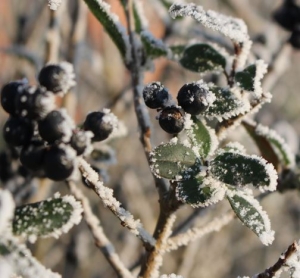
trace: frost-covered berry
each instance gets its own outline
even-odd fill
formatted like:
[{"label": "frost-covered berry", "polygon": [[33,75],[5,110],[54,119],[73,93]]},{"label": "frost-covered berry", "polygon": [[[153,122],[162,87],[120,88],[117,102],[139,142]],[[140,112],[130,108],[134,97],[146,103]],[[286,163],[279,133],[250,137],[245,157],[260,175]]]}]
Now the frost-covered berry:
[{"label": "frost-covered berry", "polygon": [[44,88],[32,86],[25,86],[15,98],[15,102],[16,112],[19,116],[28,118],[34,120],[38,120],[43,118],[55,107],[53,94],[51,92],[47,92]]},{"label": "frost-covered berry", "polygon": [[57,181],[64,180],[70,177],[73,172],[74,168],[74,164],[76,156],[75,152],[69,145],[52,145],[45,153],[43,161],[43,168],[47,177],[50,179]]},{"label": "frost-covered berry", "polygon": [[179,90],[177,98],[179,106],[181,106],[184,110],[186,112],[192,115],[197,115],[206,110],[209,106],[208,96],[209,94],[208,90],[203,87],[200,86],[196,83],[190,83],[186,84]]},{"label": "frost-covered berry", "polygon": [[81,155],[85,153],[85,154],[89,153],[92,149],[91,143],[91,139],[93,136],[92,132],[88,132],[80,130],[76,130],[78,131],[74,131],[72,136],[70,142],[71,147],[77,152],[77,155]]},{"label": "frost-covered berry", "polygon": [[53,143],[57,141],[69,142],[71,138],[72,134],[72,130],[73,130],[75,126],[74,123],[67,113],[65,109],[61,109],[59,110],[54,110],[47,114],[45,118],[38,122],[38,127],[39,133],[42,139],[43,139],[49,143]]},{"label": "frost-covered berry", "polygon": [[274,19],[279,25],[287,30],[292,31],[296,25],[296,24],[300,23],[300,7],[296,4],[294,0],[285,0],[285,1],[282,6],[281,6],[273,13],[273,17]]},{"label": "frost-covered berry", "polygon": [[14,146],[21,146],[25,145],[29,143],[33,135],[34,131],[34,127],[33,123],[26,119],[24,119],[16,117],[10,117],[5,124],[3,128],[3,136],[7,144]]},{"label": "frost-covered berry", "polygon": [[40,140],[34,140],[27,145],[22,148],[20,155],[20,160],[23,166],[29,170],[33,171],[34,172],[41,171],[42,169],[42,165],[44,156],[46,151],[46,147],[44,142]]},{"label": "frost-covered berry", "polygon": [[163,107],[165,107],[169,101],[170,101],[171,97],[169,93],[163,85],[159,82],[154,82],[145,86],[145,87],[143,91],[143,97],[146,105],[150,108],[155,109]]},{"label": "frost-covered berry", "polygon": [[4,110],[8,113],[12,115],[15,115],[15,99],[17,95],[22,89],[25,84],[26,84],[24,80],[19,80],[21,81],[14,81],[7,84],[2,88],[1,93],[1,104]]},{"label": "frost-covered berry", "polygon": [[299,49],[300,49],[300,24],[298,24],[293,31],[289,40],[290,43],[294,48]]},{"label": "frost-covered berry", "polygon": [[114,115],[114,114],[110,113],[108,109],[104,109],[103,112],[98,111],[89,113],[86,118],[84,124],[83,123],[84,130],[92,132],[94,136],[93,136],[92,140],[95,141],[101,141],[107,139],[109,135],[110,135],[117,124],[117,119]]},{"label": "frost-covered berry", "polygon": [[184,127],[184,113],[183,109],[180,108],[175,106],[165,107],[160,113],[159,118],[159,123],[162,129],[168,133],[172,134],[176,134],[182,131]]},{"label": "frost-covered berry", "polygon": [[58,64],[49,64],[42,68],[38,76],[38,80],[41,86],[45,87],[47,90],[52,92],[56,94],[61,92],[65,94],[66,93],[74,86],[76,85],[75,78],[74,70],[72,64],[71,64],[67,62],[62,62]]}]

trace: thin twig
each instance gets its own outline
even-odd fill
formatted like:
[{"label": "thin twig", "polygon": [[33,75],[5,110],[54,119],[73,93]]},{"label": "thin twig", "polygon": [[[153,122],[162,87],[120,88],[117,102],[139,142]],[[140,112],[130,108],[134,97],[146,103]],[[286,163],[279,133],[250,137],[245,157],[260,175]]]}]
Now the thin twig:
[{"label": "thin twig", "polygon": [[94,191],[100,198],[106,207],[111,210],[112,213],[118,217],[121,222],[122,226],[127,228],[134,234],[141,239],[146,249],[151,249],[155,246],[155,241],[153,237],[145,230],[139,220],[134,219],[133,215],[125,209],[121,207],[121,203],[113,196],[113,190],[109,188],[105,187],[101,181],[99,181],[99,176],[83,158],[78,158],[79,169],[82,175],[89,183]]},{"label": "thin twig", "polygon": [[74,183],[69,181],[67,184],[71,192],[77,200],[81,202],[83,209],[83,217],[95,240],[95,244],[101,251],[107,260],[115,271],[119,277],[130,278],[134,277],[132,275],[120,259],[119,255],[116,253],[113,245],[107,237],[104,232],[99,220],[92,211],[89,201],[78,187]]},{"label": "thin twig", "polygon": [[52,62],[57,62],[59,54],[59,40],[60,38],[58,28],[57,15],[57,11],[51,10],[49,10],[50,14],[50,15],[47,34],[46,41],[45,63]]},{"label": "thin twig", "polygon": [[218,217],[214,219],[203,227],[199,228],[192,228],[187,231],[186,232],[170,238],[167,243],[166,251],[169,252],[177,249],[181,246],[185,246],[194,241],[210,233],[219,231],[220,230],[225,226],[231,222],[235,217],[233,212],[231,211],[221,216],[223,217]]},{"label": "thin twig", "polygon": [[263,272],[257,275],[255,275],[255,278],[270,278],[275,276],[277,272],[281,270],[284,266],[285,267],[290,257],[296,253],[299,248],[299,245],[295,242],[293,242],[288,248],[280,257],[278,260],[274,265],[267,269]]}]

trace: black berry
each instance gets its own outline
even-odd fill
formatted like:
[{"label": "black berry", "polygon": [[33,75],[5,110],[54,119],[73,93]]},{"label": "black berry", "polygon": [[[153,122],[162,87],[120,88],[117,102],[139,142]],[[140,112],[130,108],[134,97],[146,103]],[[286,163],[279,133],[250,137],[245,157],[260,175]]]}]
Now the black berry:
[{"label": "black berry", "polygon": [[273,13],[273,17],[274,19],[279,25],[287,30],[292,31],[296,25],[296,24],[300,23],[300,7],[296,4],[294,0],[285,0],[285,2]]},{"label": "black berry", "polygon": [[159,116],[159,123],[162,129],[168,133],[172,134],[176,134],[182,131],[184,127],[184,111],[180,108],[173,106],[169,106],[171,107],[167,107],[162,110]]},{"label": "black berry", "polygon": [[114,115],[110,113],[106,113],[98,111],[97,112],[93,112],[88,114],[85,121],[83,125],[84,129],[90,131],[95,135],[92,139],[94,141],[101,141],[107,139],[110,134],[112,133],[115,123],[116,119]]},{"label": "black berry", "polygon": [[207,97],[208,97],[208,91],[204,88],[195,83],[188,83],[190,84],[186,84],[179,90],[177,98],[178,102],[178,103],[184,110],[186,112],[192,115],[197,115],[203,112],[207,109],[209,105]]},{"label": "black berry", "polygon": [[64,180],[68,178],[72,173],[74,169],[74,160],[76,156],[74,151],[68,146],[65,145],[61,146],[63,145],[56,146],[58,145],[52,145],[45,153],[44,159],[43,162],[43,166],[46,176],[50,179],[57,181]]},{"label": "black berry", "polygon": [[75,78],[72,65],[66,62],[63,62],[59,64],[50,64],[44,67],[40,72],[38,76],[38,79],[39,83],[49,91],[51,91],[54,93],[64,92],[65,93],[69,91],[69,89],[75,85],[74,76]]},{"label": "black berry", "polygon": [[71,147],[77,152],[77,155],[79,155],[83,154],[86,150],[91,141],[90,136],[89,137],[85,131],[78,130],[80,131],[74,131],[70,142]]},{"label": "black berry", "polygon": [[300,49],[300,25],[298,24],[294,29],[289,40],[290,43],[294,48],[299,49]]},{"label": "black berry", "polygon": [[163,107],[165,107],[171,98],[170,94],[168,92],[160,82],[154,82],[152,83],[151,83],[146,86],[145,87],[143,91],[143,97],[146,105],[150,108],[155,109]]},{"label": "black berry", "polygon": [[31,86],[25,86],[16,97],[15,100],[16,113],[20,116],[35,120],[38,120],[44,118],[48,112],[52,110],[54,106],[54,99],[53,94],[47,91],[43,88]]},{"label": "black berry", "polygon": [[0,154],[0,180],[3,182],[5,182],[11,178],[14,174],[13,168],[12,167],[12,163],[13,161],[9,151],[2,151]]},{"label": "black berry", "polygon": [[27,145],[22,148],[20,156],[20,160],[23,166],[30,170],[34,172],[39,171],[42,169],[42,164],[46,149],[44,142],[39,140],[40,141],[36,140],[31,142]]},{"label": "black berry", "polygon": [[15,99],[17,95],[22,89],[25,83],[24,81],[15,81],[7,84],[2,88],[1,95],[1,104],[4,110],[8,113],[12,115],[16,115],[15,106]]},{"label": "black berry", "polygon": [[47,114],[47,116],[42,120],[38,122],[38,127],[39,133],[42,139],[43,139],[49,143],[53,143],[56,141],[61,141],[68,142],[70,139],[72,135],[72,130],[74,126],[72,121],[65,111],[66,110],[60,109],[62,110],[54,110]]},{"label": "black berry", "polygon": [[34,130],[34,126],[33,123],[25,119],[20,118],[16,117],[10,117],[5,124],[3,128],[3,136],[7,144],[14,146],[21,146],[25,145],[29,143],[33,135]]}]

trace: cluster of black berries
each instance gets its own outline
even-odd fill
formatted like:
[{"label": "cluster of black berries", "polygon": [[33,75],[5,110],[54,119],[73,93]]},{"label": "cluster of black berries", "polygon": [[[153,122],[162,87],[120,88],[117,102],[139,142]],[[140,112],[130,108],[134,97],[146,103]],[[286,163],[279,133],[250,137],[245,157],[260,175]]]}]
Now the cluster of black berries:
[{"label": "cluster of black berries", "polygon": [[75,169],[76,157],[80,155],[86,154],[91,151],[91,141],[101,141],[107,138],[111,133],[116,123],[116,117],[107,110],[95,112],[88,114],[83,125],[83,129],[76,128],[74,122],[67,113],[65,109],[55,109],[55,95],[66,93],[71,87],[75,85],[73,69],[71,64],[64,62],[59,64],[53,64],[45,66],[40,72],[38,76],[39,86],[32,86],[23,80],[10,82],[3,87],[1,93],[1,103],[4,110],[10,114],[9,118],[6,122],[3,128],[3,135],[4,139],[9,146],[17,149],[19,154],[19,159],[23,166],[35,176],[46,177],[57,181],[66,179],[70,177]]},{"label": "cluster of black berries", "polygon": [[287,30],[292,32],[289,41],[291,45],[295,48],[300,49],[300,9],[299,4],[297,4],[296,0],[284,0],[284,1],[280,7],[274,12],[273,16],[275,21],[281,26]]},{"label": "cluster of black berries", "polygon": [[149,84],[144,88],[143,92],[143,96],[145,103],[149,108],[156,109],[160,112],[158,116],[159,123],[162,129],[168,133],[172,134],[176,134],[182,131],[184,127],[184,120],[185,112],[194,115],[198,115],[203,112],[209,107],[209,103],[208,98],[209,93],[207,89],[197,83],[189,83],[182,86],[178,93],[177,97],[178,105],[174,104],[171,96],[166,88],[159,82],[154,82]]}]

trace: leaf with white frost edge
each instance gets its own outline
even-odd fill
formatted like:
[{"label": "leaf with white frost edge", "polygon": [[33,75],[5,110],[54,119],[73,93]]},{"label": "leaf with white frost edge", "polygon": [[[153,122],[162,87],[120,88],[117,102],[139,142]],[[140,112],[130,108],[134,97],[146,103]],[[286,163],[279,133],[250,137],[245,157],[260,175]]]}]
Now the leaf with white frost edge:
[{"label": "leaf with white frost edge", "polygon": [[264,192],[268,190],[271,191],[275,191],[276,189],[278,175],[273,165],[265,160],[261,157],[254,155],[248,155],[242,154],[235,152],[229,151],[231,152],[220,150],[216,157],[210,162],[209,171],[214,178],[219,180],[224,183],[234,186],[239,186],[252,185],[260,189],[260,191]]},{"label": "leaf with white frost edge", "polygon": [[148,27],[148,22],[146,16],[145,16],[142,2],[138,0],[133,0],[132,4],[133,10],[134,23],[135,27],[135,31],[138,33],[140,33]]},{"label": "leaf with white frost edge", "polygon": [[199,176],[197,177],[193,177],[192,179],[178,182],[176,189],[176,198],[184,203],[190,204],[193,208],[202,207],[206,207],[216,203],[224,198],[227,187],[222,183],[210,177],[203,177]]},{"label": "leaf with white frost edge", "polygon": [[262,60],[257,60],[254,64],[249,66],[242,71],[236,73],[235,76],[235,81],[237,82],[238,86],[248,91],[253,92],[256,98],[260,98],[262,95],[263,89],[262,91],[262,86],[261,81],[263,77],[267,71],[267,64]]},{"label": "leaf with white frost edge", "polygon": [[185,49],[183,54],[179,62],[185,68],[192,71],[202,73],[209,71],[225,69],[226,65],[226,59],[216,50],[210,45],[206,44],[194,44],[189,46]]},{"label": "leaf with white frost edge", "polygon": [[0,238],[2,234],[6,233],[8,229],[11,229],[11,222],[13,218],[14,214],[15,204],[13,198],[11,194],[8,190],[1,190],[0,188]]},{"label": "leaf with white frost edge", "polygon": [[[193,123],[187,128],[187,134],[191,142],[192,147],[196,154],[198,154],[201,158],[205,159],[213,154],[216,149],[218,145],[218,139],[216,135],[214,130],[208,126],[207,125],[204,119],[199,119],[195,117],[192,117],[191,119]],[[190,114],[186,114],[189,116],[190,118]]]},{"label": "leaf with white frost edge", "polygon": [[81,221],[83,209],[80,202],[76,201],[74,197],[70,195],[68,195],[61,197],[57,192],[52,199],[50,198],[41,202],[24,205],[16,208],[13,223],[13,234],[27,238],[30,242],[34,242],[39,237],[52,237],[58,238],[63,233],[67,233],[73,226]]},{"label": "leaf with white frost edge", "polygon": [[249,37],[247,27],[244,21],[240,19],[224,15],[211,10],[206,11],[200,6],[190,3],[192,4],[174,4],[170,7],[169,12],[172,18],[174,19],[178,17],[185,17],[189,16],[206,27],[213,30],[218,31],[227,37],[236,42],[243,43],[249,41]]},{"label": "leaf with white frost edge", "polygon": [[249,101],[241,96],[239,90],[236,88],[230,88],[230,90],[227,88],[215,87],[211,87],[210,90],[215,96],[215,101],[211,104],[207,110],[203,112],[203,115],[211,119],[216,117],[219,122],[225,119],[229,119],[235,116],[248,112],[251,108]]},{"label": "leaf with white frost edge", "polygon": [[147,56],[154,58],[156,58],[162,56],[167,56],[172,53],[171,52],[167,46],[166,46],[162,40],[155,38],[151,32],[146,30],[142,30],[140,34],[142,43],[143,43]]},{"label": "leaf with white frost edge", "polygon": [[11,266],[13,273],[19,275],[23,278],[31,278],[35,277],[50,278],[61,278],[61,274],[55,273],[48,269],[35,259],[32,255],[30,251],[25,245],[18,242],[16,238],[12,237],[2,236],[0,239],[0,254],[3,260]]},{"label": "leaf with white frost edge", "polygon": [[103,26],[104,28],[116,45],[125,61],[128,65],[131,59],[131,49],[128,36],[125,27],[121,25],[118,16],[110,11],[110,5],[105,2],[101,0],[84,0],[91,11],[98,20]]},{"label": "leaf with white frost edge", "polygon": [[279,160],[285,167],[292,168],[295,166],[295,155],[290,148],[286,143],[282,137],[274,130],[270,129],[266,126],[260,125],[262,124],[257,124],[255,129],[255,133],[257,136],[265,138],[270,144],[277,156]]},{"label": "leaf with white frost edge", "polygon": [[224,147],[223,150],[227,152],[237,152],[235,153],[245,154],[246,152],[246,150],[244,146],[238,142],[231,142],[227,143]]},{"label": "leaf with white frost edge", "polygon": [[173,138],[170,143],[162,144],[155,148],[151,154],[150,163],[150,167],[152,171],[157,177],[170,179],[175,180],[189,179],[191,172],[197,171],[200,165],[199,161],[196,155],[192,149],[177,142],[177,138]]},{"label": "leaf with white frost edge", "polygon": [[266,212],[262,208],[258,201],[254,198],[250,192],[243,192],[240,190],[237,191],[233,190],[227,190],[227,198],[233,210],[242,223],[253,231],[259,238],[264,245],[270,245],[273,241],[275,232],[271,228],[271,224],[268,216]]}]

